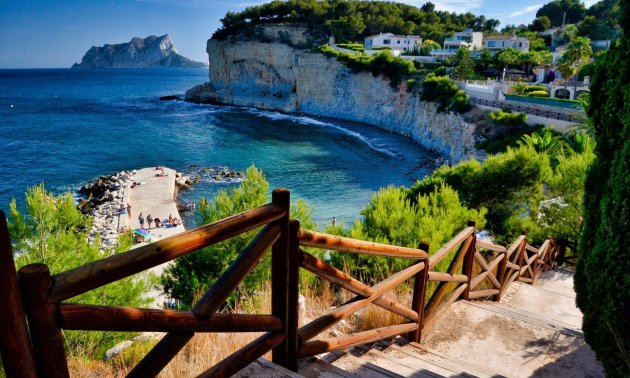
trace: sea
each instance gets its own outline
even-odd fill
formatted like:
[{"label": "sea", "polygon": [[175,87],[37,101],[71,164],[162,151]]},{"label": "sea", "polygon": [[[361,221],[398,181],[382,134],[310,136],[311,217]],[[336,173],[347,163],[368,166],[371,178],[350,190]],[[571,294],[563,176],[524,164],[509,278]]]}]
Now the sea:
[{"label": "sea", "polygon": [[[159,96],[182,95],[187,89],[207,81],[208,69],[36,69],[20,70],[0,69],[0,209],[8,211],[10,201],[15,198],[19,207],[24,208],[24,194],[27,187],[42,183],[54,193],[75,192],[90,179],[120,171],[162,165],[190,174],[201,174],[208,168],[224,167],[242,172],[253,164],[263,171],[272,188],[288,188],[293,200],[303,198],[314,210],[314,220],[323,226],[334,217],[348,225],[357,219],[376,191],[389,185],[407,186],[430,173],[435,167],[436,155],[408,139],[371,126],[350,122],[241,107],[192,104],[182,101],[160,101]],[[229,188],[239,183],[217,181],[205,174],[200,183],[180,193],[187,201],[198,202],[202,197],[211,200],[218,190]],[[187,227],[195,227],[194,213],[182,214]]]}]

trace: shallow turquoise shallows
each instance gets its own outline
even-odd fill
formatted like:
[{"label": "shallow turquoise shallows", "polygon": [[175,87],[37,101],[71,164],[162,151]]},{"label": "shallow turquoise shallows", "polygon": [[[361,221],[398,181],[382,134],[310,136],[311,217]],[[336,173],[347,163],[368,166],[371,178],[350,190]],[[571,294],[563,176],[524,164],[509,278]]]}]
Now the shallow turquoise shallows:
[{"label": "shallow turquoise shallows", "polygon": [[[241,171],[254,164],[263,170],[272,187],[284,187],[291,190],[293,198],[304,198],[315,210],[314,218],[322,225],[334,216],[347,224],[360,216],[360,210],[380,187],[391,185],[407,185],[429,173],[437,156],[405,138],[382,131],[374,127],[340,121],[283,114],[246,108],[191,104],[181,101],[159,101],[159,96],[185,93],[186,89],[207,80],[207,69],[121,69],[93,70],[48,69],[44,70],[0,70],[0,208],[6,211],[10,200],[15,197],[21,205],[26,187],[42,182],[54,192],[73,191],[92,178],[118,171],[150,166],[165,165],[180,171],[195,173],[202,167],[223,166]],[[217,190],[234,184],[218,183],[206,176],[198,185],[182,193],[186,199],[197,201],[202,197],[211,198]],[[188,227],[192,226],[194,217],[190,214],[184,217]]]}]

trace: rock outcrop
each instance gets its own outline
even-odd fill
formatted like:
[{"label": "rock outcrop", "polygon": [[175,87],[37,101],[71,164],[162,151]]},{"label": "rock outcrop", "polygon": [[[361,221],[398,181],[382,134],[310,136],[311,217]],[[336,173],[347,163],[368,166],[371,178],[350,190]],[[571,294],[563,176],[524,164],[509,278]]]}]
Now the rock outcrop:
[{"label": "rock outcrop", "polygon": [[[418,94],[408,91],[404,81],[398,89],[391,88],[388,78],[376,77],[369,73],[355,73],[334,58],[329,58],[321,54],[295,48],[286,43],[287,35],[274,29],[278,36],[277,40],[268,41],[229,39],[225,41],[210,39],[207,44],[209,59],[209,83],[192,88],[186,94],[186,101],[205,103],[217,103],[328,117],[370,124],[411,138],[422,145],[446,156],[449,160],[456,162],[474,155],[474,125],[459,114],[439,112],[436,104],[422,101]],[[293,27],[289,32],[296,33]]]},{"label": "rock outcrop", "polygon": [[196,62],[179,55],[169,35],[168,34],[160,37],[154,36],[150,36],[144,39],[135,37],[129,43],[115,44],[107,44],[101,47],[93,46],[83,57],[81,63],[75,63],[71,68],[140,68],[163,67],[184,68],[207,67],[204,63]]}]

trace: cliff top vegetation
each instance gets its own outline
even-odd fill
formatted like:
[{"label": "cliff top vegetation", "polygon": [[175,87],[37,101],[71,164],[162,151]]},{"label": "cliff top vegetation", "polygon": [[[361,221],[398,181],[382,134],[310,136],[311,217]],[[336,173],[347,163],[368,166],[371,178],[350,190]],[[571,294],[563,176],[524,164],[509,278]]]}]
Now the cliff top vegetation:
[{"label": "cliff top vegetation", "polygon": [[337,40],[350,42],[363,39],[364,37],[386,31],[398,34],[414,35],[440,42],[449,34],[469,27],[476,31],[495,32],[500,22],[495,19],[487,19],[483,16],[477,16],[469,12],[460,14],[436,10],[434,4],[428,2],[421,7],[392,2],[356,0],[295,0],[283,1],[275,0],[268,3],[249,7],[240,12],[228,12],[222,20],[222,26],[213,34],[212,38],[222,40],[231,35],[243,34],[253,36],[255,25],[279,23],[297,23],[304,24],[314,37],[334,36]]}]

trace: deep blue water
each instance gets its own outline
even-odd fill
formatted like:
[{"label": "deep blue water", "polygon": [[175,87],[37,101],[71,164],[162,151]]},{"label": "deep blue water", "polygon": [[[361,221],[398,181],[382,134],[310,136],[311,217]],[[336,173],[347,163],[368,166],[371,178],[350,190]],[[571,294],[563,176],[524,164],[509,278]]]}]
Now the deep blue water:
[{"label": "deep blue water", "polygon": [[[360,216],[360,211],[377,189],[390,184],[407,185],[431,172],[426,162],[434,160],[436,156],[405,138],[361,124],[259,111],[254,109],[191,104],[180,101],[158,101],[160,95],[182,94],[189,88],[207,80],[207,69],[130,69],[100,70],[47,69],[43,70],[0,70],[0,208],[6,211],[12,197],[22,204],[25,188],[43,181],[47,188],[56,192],[73,191],[92,178],[122,170],[161,165],[184,171],[191,171],[190,165],[202,167],[225,166],[242,171],[253,163],[263,170],[272,187],[285,187],[291,190],[293,198],[302,198],[315,208],[315,220],[326,223],[334,216],[348,223]],[[182,195],[196,201],[202,197],[212,197],[216,190],[228,186],[205,180]]]}]

